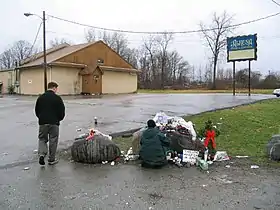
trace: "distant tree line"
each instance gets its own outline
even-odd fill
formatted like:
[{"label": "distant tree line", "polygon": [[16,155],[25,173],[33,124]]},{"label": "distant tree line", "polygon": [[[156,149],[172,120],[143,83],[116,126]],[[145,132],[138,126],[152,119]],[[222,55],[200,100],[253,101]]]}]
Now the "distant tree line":
[{"label": "distant tree line", "polygon": [[[90,29],[85,32],[85,41],[90,42],[102,40],[109,46],[119,54],[134,67],[141,70],[138,81],[138,87],[145,89],[162,89],[166,88],[179,89],[199,88],[216,89],[232,89],[232,69],[222,69],[218,67],[219,58],[224,55],[226,44],[226,37],[230,35],[235,29],[231,26],[233,18],[225,12],[221,15],[213,14],[212,24],[207,25],[201,23],[200,27],[206,46],[211,50],[210,64],[196,68],[193,66],[175,50],[170,50],[170,45],[174,38],[172,34],[166,33],[159,35],[151,35],[147,38],[143,40],[142,44],[137,48],[131,48],[128,38],[123,33],[109,33],[105,31],[99,33],[94,30]],[[33,55],[40,50],[23,39],[15,43],[0,54],[0,69],[7,69],[12,68],[21,61]],[[259,72],[251,71],[251,84],[252,88],[266,88],[270,89],[279,87],[280,83],[280,72],[271,72],[267,75],[263,75]],[[248,69],[241,69],[236,72],[236,88],[248,88]],[[48,43],[51,48],[64,43],[72,44],[72,42],[63,38],[61,39],[56,38]],[[209,28],[214,28],[214,30],[209,30]]]}]

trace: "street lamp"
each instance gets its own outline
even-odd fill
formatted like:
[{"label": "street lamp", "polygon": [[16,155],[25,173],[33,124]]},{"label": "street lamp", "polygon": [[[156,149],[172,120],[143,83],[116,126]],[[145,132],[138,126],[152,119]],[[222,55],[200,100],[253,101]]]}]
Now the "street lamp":
[{"label": "street lamp", "polygon": [[40,18],[42,20],[43,24],[43,53],[44,61],[43,65],[44,69],[44,90],[47,91],[47,69],[46,52],[46,28],[45,24],[46,20],[45,15],[45,11],[43,11],[43,17],[38,16],[40,15],[29,13],[24,13],[24,16],[28,17],[31,16],[36,16]]}]

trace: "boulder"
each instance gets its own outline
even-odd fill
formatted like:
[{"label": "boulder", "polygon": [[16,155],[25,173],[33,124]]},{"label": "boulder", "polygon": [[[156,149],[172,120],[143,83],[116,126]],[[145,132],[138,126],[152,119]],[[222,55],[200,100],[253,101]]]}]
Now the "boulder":
[{"label": "boulder", "polygon": [[118,146],[111,140],[101,135],[97,135],[92,138],[94,139],[87,140],[84,138],[76,140],[74,142],[71,148],[71,151],[72,159],[77,162],[86,163],[100,163],[103,161],[112,161],[114,160],[121,155],[121,152]]},{"label": "boulder", "polygon": [[178,152],[178,153],[182,153],[184,149],[191,150],[200,151],[204,151],[204,146],[202,142],[198,140],[193,141],[192,139],[192,135],[184,135],[176,131],[171,131],[173,132],[167,132],[166,134],[167,136],[170,140],[170,149],[171,149]]},{"label": "boulder", "polygon": [[271,150],[270,156],[272,160],[276,161],[280,161],[280,143],[276,143],[276,145],[275,143]]},{"label": "boulder", "polygon": [[146,130],[146,128],[141,128],[141,129],[133,133],[132,140],[132,148],[133,154],[138,155],[140,150],[140,143],[142,135],[144,130]]},{"label": "boulder", "polygon": [[270,160],[280,161],[280,134],[276,135],[273,135],[271,139],[269,141],[266,147],[267,152],[268,156],[272,159]]},{"label": "boulder", "polygon": [[[182,134],[180,131],[168,131],[168,129],[162,131],[167,137],[170,141],[170,149],[171,149],[178,152],[178,153],[182,153],[184,149],[200,151],[204,151],[204,146],[202,142],[198,140],[193,141],[192,139],[192,135],[189,133]],[[140,142],[143,131],[147,128],[143,128],[134,133],[132,139],[132,146],[133,154],[139,154],[140,148]]]}]

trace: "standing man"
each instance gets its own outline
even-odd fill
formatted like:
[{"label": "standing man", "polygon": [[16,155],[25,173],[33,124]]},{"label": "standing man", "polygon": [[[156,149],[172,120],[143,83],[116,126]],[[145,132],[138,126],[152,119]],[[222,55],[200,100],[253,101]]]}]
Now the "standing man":
[{"label": "standing man", "polygon": [[[58,88],[58,84],[54,82],[50,82],[48,85],[48,89],[45,93],[38,97],[35,107],[35,113],[39,121],[39,136],[38,134],[39,142],[39,147],[38,151],[39,157],[39,165],[45,165],[45,156],[49,153],[48,163],[51,165],[58,163],[58,161],[56,158],[56,152],[58,143],[59,133],[59,129],[60,121],[64,120],[65,114],[65,107],[62,98],[56,94]],[[49,141],[49,150],[47,145]]]}]

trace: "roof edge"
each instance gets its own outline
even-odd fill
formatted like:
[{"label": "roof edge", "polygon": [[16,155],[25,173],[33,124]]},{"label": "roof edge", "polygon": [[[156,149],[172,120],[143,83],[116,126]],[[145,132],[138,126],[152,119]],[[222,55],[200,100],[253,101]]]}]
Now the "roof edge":
[{"label": "roof edge", "polygon": [[[37,60],[43,57],[44,55],[44,51],[40,51],[42,52],[39,52],[25,59],[20,62],[22,66],[23,65],[24,65],[36,60]],[[55,52],[60,50],[66,47],[70,46],[70,44],[66,43],[62,43],[64,44],[61,44],[46,50],[46,55],[48,55]]]},{"label": "roof edge", "polygon": [[[46,65],[49,67],[56,66],[61,67],[65,67],[80,68],[85,68],[88,66],[85,64],[70,63],[66,62],[51,62]],[[20,66],[14,69],[19,69],[21,70],[26,69],[30,69],[39,67],[43,67],[43,64],[35,64],[37,65],[27,66]]]},{"label": "roof edge", "polygon": [[16,68],[12,68],[8,69],[0,69],[0,73],[3,72],[7,72],[16,70],[14,69]]},{"label": "roof edge", "polygon": [[100,66],[96,67],[98,68],[102,71],[108,71],[123,72],[138,73],[142,72],[141,71],[141,70],[129,68],[114,67],[110,66]]},{"label": "roof edge", "polygon": [[19,66],[14,69],[18,70],[29,69],[30,67],[30,69],[39,67],[43,67],[43,64],[35,64],[37,65],[27,66]]},{"label": "roof edge", "polygon": [[85,68],[88,66],[85,64],[76,63],[60,62],[53,62],[49,64],[49,66],[53,66],[66,67],[81,68]]},{"label": "roof edge", "polygon": [[49,62],[54,62],[63,58],[74,53],[75,53],[88,47],[96,44],[103,41],[100,40],[98,41],[91,42],[87,44],[83,47],[79,49],[77,49],[73,51],[60,56]]}]

